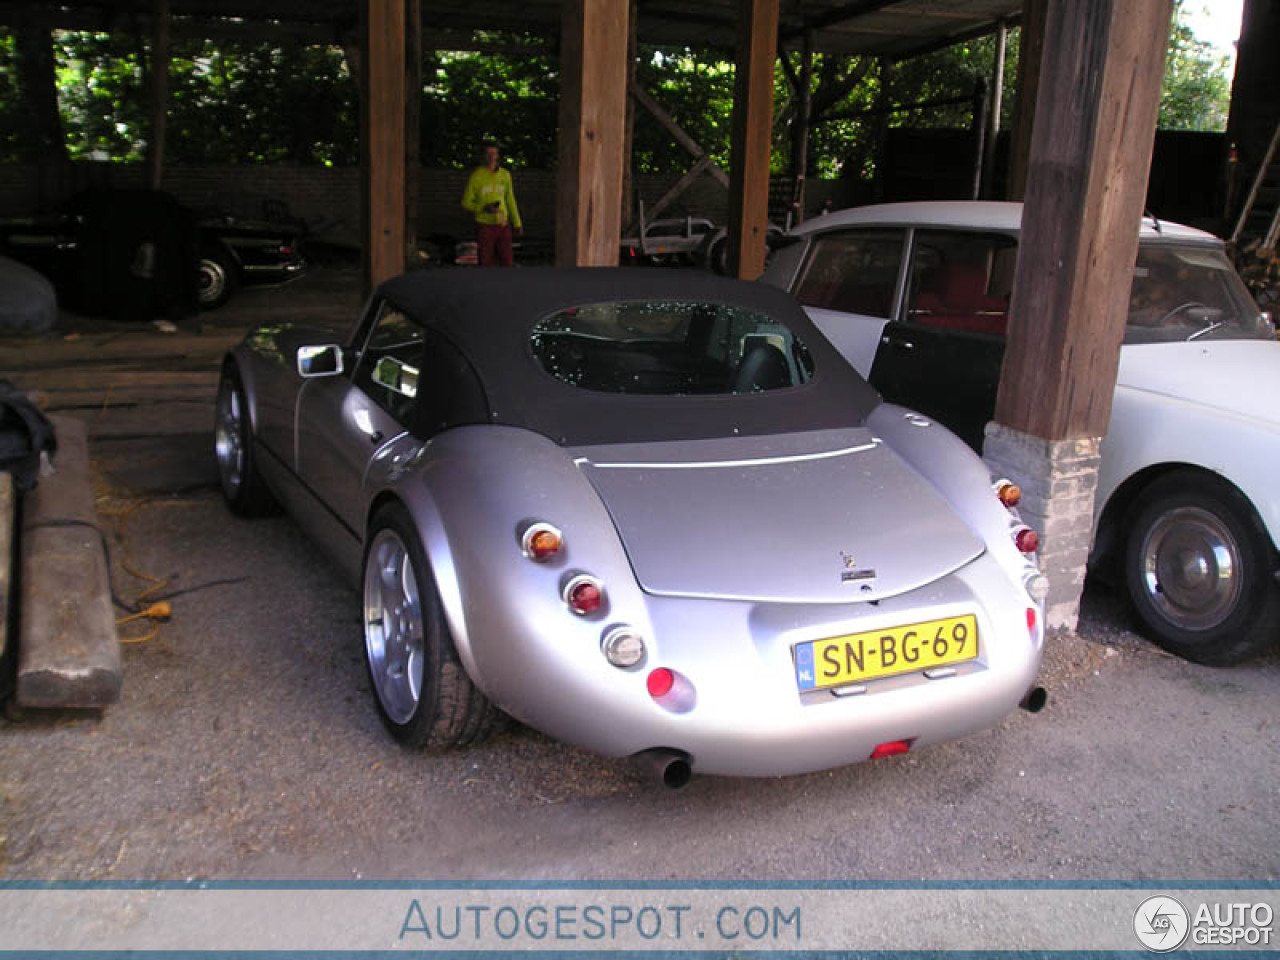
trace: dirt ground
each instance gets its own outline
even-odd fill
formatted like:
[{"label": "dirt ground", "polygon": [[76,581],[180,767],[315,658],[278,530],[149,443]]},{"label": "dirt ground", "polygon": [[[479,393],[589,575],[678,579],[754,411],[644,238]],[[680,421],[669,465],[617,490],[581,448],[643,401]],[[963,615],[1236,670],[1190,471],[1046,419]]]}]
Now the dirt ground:
[{"label": "dirt ground", "polygon": [[476,749],[439,755],[409,753],[390,742],[375,714],[361,657],[357,598],[285,517],[241,521],[220,502],[211,447],[212,404],[219,358],[249,325],[291,317],[354,319],[359,300],[352,271],[327,268],[285,288],[243,291],[225,310],[198,318],[174,335],[71,318],[45,339],[0,341],[0,370],[26,388],[42,391],[49,408],[85,418],[99,478],[98,511],[112,544],[117,591],[132,599],[161,579],[160,593],[176,591],[173,618],[149,638],[145,625],[129,625],[123,700],[103,714],[44,714],[0,723],[0,877],[7,879],[618,879],[817,880],[1278,878],[1280,756],[1274,748],[1280,655],[1229,671],[1201,668],[1167,656],[1133,633],[1126,607],[1100,587],[1090,587],[1078,636],[1050,639],[1043,674],[1050,705],[1036,717],[1018,711],[991,732],[903,757],[783,780],[697,779],[682,792],[666,792],[625,762],[597,757],[516,727]]}]

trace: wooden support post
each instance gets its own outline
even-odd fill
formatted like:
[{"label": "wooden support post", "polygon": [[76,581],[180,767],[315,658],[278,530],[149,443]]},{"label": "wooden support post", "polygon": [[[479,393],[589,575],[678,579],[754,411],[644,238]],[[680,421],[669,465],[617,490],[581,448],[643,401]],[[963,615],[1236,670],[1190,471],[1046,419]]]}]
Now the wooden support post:
[{"label": "wooden support post", "polygon": [[[624,161],[620,224],[624,225],[623,232],[628,234],[637,209],[636,198],[637,193],[634,175],[634,151],[635,99],[628,95],[625,99],[625,118],[623,155]],[[626,83],[628,91],[636,85],[638,13],[637,8],[638,0],[629,0]]]},{"label": "wooden support post", "polygon": [[994,475],[1007,475],[1025,491],[1020,509],[1026,522],[1041,533],[1040,565],[1049,582],[1044,621],[1049,629],[1074,629],[1089,550],[1101,439],[1108,429],[1153,144],[1173,0],[1048,0],[1047,33],[1056,42],[1046,46],[1035,113],[1054,122],[1036,124],[1032,138],[1027,189],[1009,319],[1009,334],[997,399],[996,422],[987,425],[983,453]]},{"label": "wooden support post", "polygon": [[732,130],[729,226],[729,273],[743,279],[755,279],[763,272],[768,222],[768,194],[771,144],[773,84],[780,0],[739,0],[734,105]]},{"label": "wooden support post", "polygon": [[162,185],[167,121],[170,48],[170,23],[169,0],[151,0],[151,45],[148,77],[149,85],[150,128],[146,156],[146,182],[149,189],[159,190]]},{"label": "wooden support post", "polygon": [[889,120],[892,104],[892,81],[893,59],[883,56],[877,59],[877,74],[878,88],[876,100],[874,131],[874,170],[872,186],[872,195],[874,200],[879,201],[883,199],[885,194]]},{"label": "wooden support post", "polygon": [[562,16],[560,109],[559,114],[559,163],[557,179],[556,264],[563,266],[602,266],[618,264],[620,238],[629,5],[615,0],[564,0]]},{"label": "wooden support post", "polygon": [[1025,194],[1041,69],[1044,46],[1048,0],[1024,0],[1019,45],[1018,85],[1009,155],[1009,170],[1005,193],[1008,200],[1022,200]]},{"label": "wooden support post", "polygon": [[972,100],[971,130],[972,142],[972,174],[970,199],[979,200],[981,193],[981,185],[984,177],[985,147],[985,138],[987,125],[988,97],[987,85],[984,79],[979,78],[975,84]]},{"label": "wooden support post", "polygon": [[792,145],[793,209],[794,223],[802,223],[805,218],[805,203],[812,106],[813,30],[805,30],[802,39],[801,64],[798,80],[799,84],[793,131]]},{"label": "wooden support post", "polygon": [[1007,43],[1007,24],[1002,20],[999,24],[995,35],[996,45],[993,67],[989,90],[990,96],[985,137],[985,149],[982,167],[983,172],[981,196],[988,199],[994,198],[995,166],[997,143],[1000,131]]},{"label": "wooden support post", "polygon": [[1038,126],[1033,137],[1026,206],[1012,298],[1009,339],[995,415],[1001,423],[1050,440],[1106,433],[1148,179],[1173,0],[1050,0],[1048,28],[1056,43],[1047,47],[1036,111],[1056,121]]},{"label": "wooden support post", "polygon": [[362,157],[362,255],[363,278],[366,292],[381,282],[404,271],[407,229],[406,150],[406,0],[363,0],[362,11],[361,153]]},{"label": "wooden support post", "polygon": [[404,264],[411,265],[416,262],[420,197],[421,166],[420,161],[420,122],[422,95],[422,47],[421,0],[404,0],[406,23],[405,64],[405,241]]}]

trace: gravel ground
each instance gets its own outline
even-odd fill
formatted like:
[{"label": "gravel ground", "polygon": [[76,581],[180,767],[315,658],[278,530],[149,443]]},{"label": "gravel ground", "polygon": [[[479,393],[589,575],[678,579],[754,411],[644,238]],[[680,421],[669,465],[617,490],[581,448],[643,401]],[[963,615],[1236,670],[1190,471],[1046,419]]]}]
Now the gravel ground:
[{"label": "gravel ground", "polygon": [[1100,587],[1089,587],[1078,635],[1050,638],[1043,673],[1050,705],[1036,717],[1018,711],[992,731],[903,757],[786,779],[697,778],[680,793],[658,788],[626,762],[595,757],[517,726],[474,750],[438,755],[408,753],[391,743],[375,715],[360,653],[357,599],[286,518],[232,519],[216,495],[208,427],[217,357],[248,320],[298,301],[309,311],[351,310],[350,276],[319,277],[284,291],[266,291],[212,327],[174,337],[88,328],[72,343],[55,338],[0,346],[0,366],[90,421],[101,479],[99,513],[112,538],[119,591],[132,598],[151,584],[128,571],[167,579],[164,591],[201,588],[173,599],[174,615],[154,636],[126,647],[124,700],[104,714],[47,714],[0,723],[0,877],[7,879],[307,878],[857,880],[1278,878],[1280,842],[1275,829],[1280,763],[1273,745],[1280,656],[1216,671],[1169,658],[1131,632],[1126,607]]}]

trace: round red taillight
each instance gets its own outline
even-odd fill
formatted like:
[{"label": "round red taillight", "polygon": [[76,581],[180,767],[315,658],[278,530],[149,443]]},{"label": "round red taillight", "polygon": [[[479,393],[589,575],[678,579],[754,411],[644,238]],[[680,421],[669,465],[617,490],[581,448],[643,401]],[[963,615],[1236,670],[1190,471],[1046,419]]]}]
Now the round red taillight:
[{"label": "round red taillight", "polygon": [[604,600],[604,588],[595,578],[583,575],[573,578],[566,586],[564,592],[564,601],[575,614],[586,616],[594,613],[602,608]]},{"label": "round red taillight", "polygon": [[1028,607],[1026,611],[1026,617],[1027,627],[1030,634],[1035,635],[1037,624],[1038,619],[1036,609]]},{"label": "round red taillight", "polygon": [[521,541],[522,550],[528,558],[537,562],[543,562],[557,555],[563,547],[563,538],[561,533],[556,527],[546,523],[535,523],[528,527],[522,536]]},{"label": "round red taillight", "polygon": [[649,673],[646,681],[649,694],[656,699],[666,696],[672,689],[675,683],[675,675],[673,671],[667,668],[661,667],[655,669]]},{"label": "round red taillight", "polygon": [[1037,551],[1040,544],[1039,535],[1029,527],[1023,526],[1017,529],[1014,535],[1014,541],[1017,548],[1021,552],[1029,554]]},{"label": "round red taillight", "polygon": [[1022,492],[1020,487],[1007,479],[1002,479],[996,483],[995,488],[996,496],[1005,507],[1012,509],[1020,503]]}]

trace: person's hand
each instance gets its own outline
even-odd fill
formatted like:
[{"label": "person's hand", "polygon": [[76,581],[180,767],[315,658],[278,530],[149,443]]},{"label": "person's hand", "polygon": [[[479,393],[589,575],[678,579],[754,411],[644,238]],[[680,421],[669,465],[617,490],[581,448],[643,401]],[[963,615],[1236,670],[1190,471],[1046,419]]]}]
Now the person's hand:
[{"label": "person's hand", "polygon": [[513,227],[513,235],[515,239],[520,239],[523,235],[523,227]]},{"label": "person's hand", "polygon": [[500,206],[499,202],[495,201],[484,206],[484,211],[488,213],[494,213],[498,212]]}]

